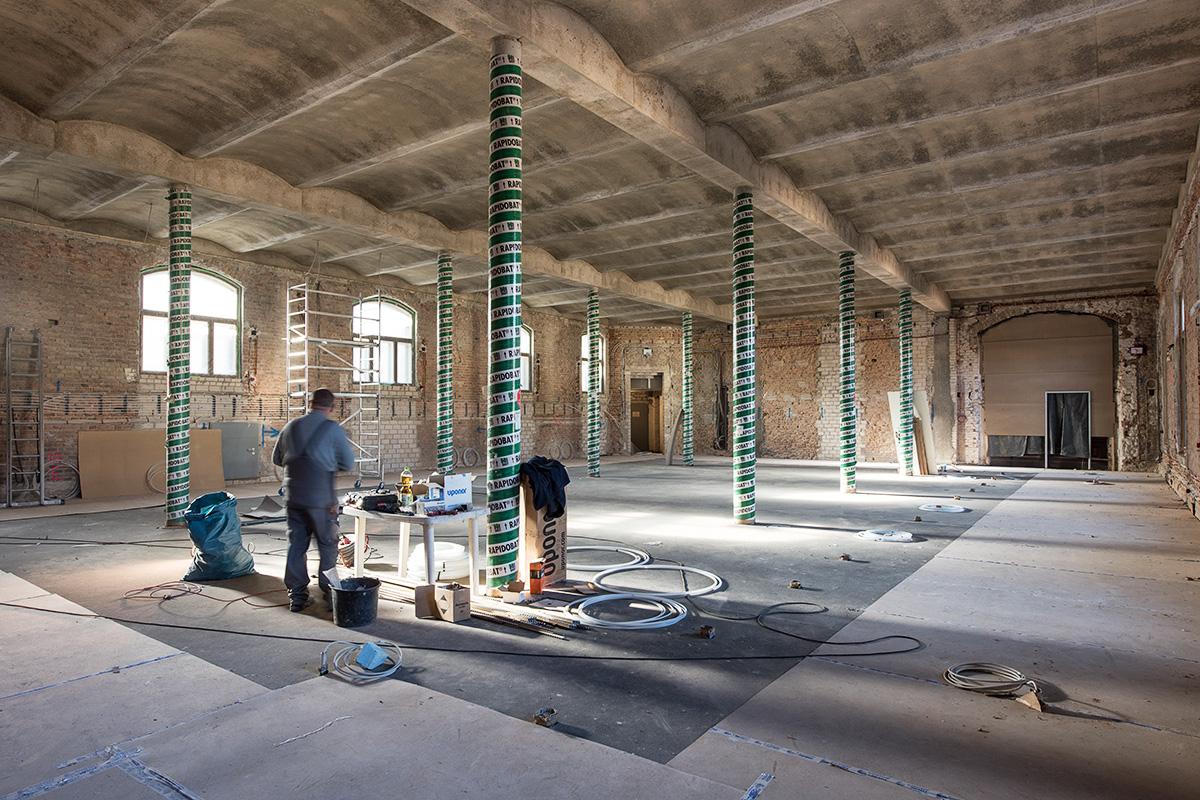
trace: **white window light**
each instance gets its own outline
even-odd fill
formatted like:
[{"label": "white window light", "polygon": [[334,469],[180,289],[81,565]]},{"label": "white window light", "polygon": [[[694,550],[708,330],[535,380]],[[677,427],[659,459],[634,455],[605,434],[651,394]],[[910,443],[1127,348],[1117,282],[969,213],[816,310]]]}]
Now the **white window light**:
[{"label": "white window light", "polygon": [[[193,375],[235,376],[239,374],[241,330],[241,290],[236,284],[218,275],[193,268],[190,277],[190,333],[191,371]],[[141,368],[144,373],[166,373],[168,366],[169,309],[169,272],[165,266],[142,272],[142,329]]]},{"label": "white window light", "polygon": [[[588,368],[590,356],[588,334],[584,333],[581,337],[580,360],[580,380],[581,392],[586,394],[588,390]],[[606,381],[605,369],[606,361],[606,340],[603,334],[599,335],[599,356],[600,390],[601,394],[605,391]]]},{"label": "white window light", "polygon": [[361,382],[395,385],[409,385],[414,384],[416,311],[396,301],[386,298],[371,298],[355,305],[353,309],[352,332],[356,337],[378,337],[379,345],[371,348],[356,348],[354,353],[355,379]]}]

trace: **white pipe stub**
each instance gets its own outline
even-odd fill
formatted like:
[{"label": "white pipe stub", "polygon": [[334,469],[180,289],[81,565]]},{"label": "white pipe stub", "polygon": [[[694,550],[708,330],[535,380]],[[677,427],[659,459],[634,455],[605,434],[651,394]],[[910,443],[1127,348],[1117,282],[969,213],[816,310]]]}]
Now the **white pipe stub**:
[{"label": "white pipe stub", "polygon": [[919,510],[930,512],[955,513],[963,513],[970,510],[962,506],[949,504],[940,504],[928,503],[919,506]]},{"label": "white pipe stub", "polygon": [[909,543],[915,541],[912,533],[905,531],[889,529],[867,529],[860,532],[856,535],[860,538],[872,541],[904,543]]},{"label": "white pipe stub", "polygon": [[676,592],[670,592],[643,590],[632,590],[643,597],[650,598],[681,598],[702,596],[718,591],[724,587],[724,580],[714,573],[694,567],[669,564],[642,564],[636,565],[614,567],[601,571],[594,576],[591,582],[594,586],[609,592],[622,593],[629,593],[631,590],[604,585],[605,580],[615,574],[632,571],[665,570],[694,574],[706,579],[711,583],[694,589],[688,589]]}]

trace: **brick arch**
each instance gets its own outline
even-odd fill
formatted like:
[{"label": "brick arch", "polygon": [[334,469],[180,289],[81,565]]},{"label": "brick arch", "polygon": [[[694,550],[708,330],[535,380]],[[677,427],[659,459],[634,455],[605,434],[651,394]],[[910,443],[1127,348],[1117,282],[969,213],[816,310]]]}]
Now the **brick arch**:
[{"label": "brick arch", "polygon": [[[999,305],[985,311],[978,304],[959,308],[951,320],[955,357],[953,387],[957,400],[953,439],[956,460],[962,463],[983,464],[981,355],[982,333],[1010,320],[1039,313],[1065,313],[1097,316],[1113,326],[1116,343],[1114,386],[1116,394],[1117,421],[1114,454],[1115,469],[1124,470],[1151,469],[1158,457],[1158,415],[1154,363],[1156,300],[1151,293],[1111,297],[1074,298]],[[1144,355],[1136,356],[1129,351],[1136,342],[1146,348]]]}]

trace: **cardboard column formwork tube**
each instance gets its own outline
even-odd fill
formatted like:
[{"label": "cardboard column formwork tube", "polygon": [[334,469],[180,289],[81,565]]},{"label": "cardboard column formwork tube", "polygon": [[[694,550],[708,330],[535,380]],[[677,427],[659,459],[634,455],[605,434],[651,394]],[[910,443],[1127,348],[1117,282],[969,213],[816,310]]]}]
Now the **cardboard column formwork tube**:
[{"label": "cardboard column formwork tube", "polygon": [[913,353],[912,295],[910,290],[902,290],[899,296],[898,319],[900,379],[899,388],[899,427],[898,434],[901,440],[902,466],[905,476],[914,475],[913,462]]},{"label": "cardboard column formwork tube", "polygon": [[519,41],[499,36],[492,43],[489,102],[489,167],[488,260],[489,366],[487,446],[487,581],[489,588],[504,585],[516,577],[520,530],[519,483],[521,418],[518,397],[520,385],[522,158],[522,73]]},{"label": "cardboard column formwork tube", "polygon": [[839,337],[840,359],[840,428],[839,433],[840,455],[840,488],[843,493],[854,493],[856,489],[856,461],[857,439],[855,322],[855,254],[851,251],[843,251],[839,259]]},{"label": "cardboard column formwork tube", "polygon": [[693,313],[685,310],[682,314],[682,395],[681,399],[682,411],[682,458],[685,465],[694,465],[694,432],[693,347]]},{"label": "cardboard column formwork tube", "polygon": [[601,431],[600,408],[600,390],[601,384],[599,305],[598,292],[594,289],[589,291],[587,310],[588,354],[587,440],[587,462],[588,476],[600,477],[600,435]]},{"label": "cardboard column formwork tube", "polygon": [[734,481],[734,516],[737,523],[754,524],[756,512],[756,335],[753,220],[753,197],[750,191],[739,191],[736,195],[733,218],[733,310],[734,332],[733,375],[733,453]]},{"label": "cardboard column formwork tube", "polygon": [[190,289],[192,234],[192,203],[190,189],[187,185],[171,185],[168,194],[169,233],[168,402],[166,441],[166,525],[182,526],[189,501],[190,485]]},{"label": "cardboard column formwork tube", "polygon": [[453,425],[454,393],[453,388],[453,264],[451,255],[443,253],[438,256],[437,283],[437,414],[436,437],[437,469],[441,474],[449,474],[454,470]]}]

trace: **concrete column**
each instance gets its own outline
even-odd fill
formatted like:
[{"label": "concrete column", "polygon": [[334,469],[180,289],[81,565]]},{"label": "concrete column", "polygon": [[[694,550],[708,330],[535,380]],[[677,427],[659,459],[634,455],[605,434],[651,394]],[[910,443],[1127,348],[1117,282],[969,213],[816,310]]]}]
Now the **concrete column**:
[{"label": "concrete column", "polygon": [[914,473],[913,457],[914,453],[913,426],[913,341],[912,298],[911,291],[907,290],[900,291],[898,307],[899,363],[900,370],[899,381],[899,426],[898,435],[900,439],[904,475],[911,477]]},{"label": "concrete column", "polygon": [[190,484],[190,360],[190,289],[192,234],[192,205],[190,187],[172,183],[167,196],[169,219],[169,315],[168,370],[169,390],[166,441],[166,525],[171,526],[185,525],[184,514],[189,504]]},{"label": "concrete column", "polygon": [[587,468],[589,477],[600,477],[600,435],[601,431],[600,408],[601,380],[599,308],[598,291],[593,289],[588,292],[587,315],[588,355],[587,437]]},{"label": "concrete column", "polygon": [[520,386],[522,151],[522,74],[519,41],[506,37],[495,38],[490,62],[489,213],[489,296],[489,389],[487,463],[488,528],[487,533],[487,582],[489,587],[501,586],[516,577],[520,527],[519,511],[520,415],[518,396]]},{"label": "concrete column", "polygon": [[452,255],[443,252],[438,258],[437,281],[437,417],[436,436],[437,470],[444,475],[454,470],[453,431],[454,392],[453,385],[453,270]]},{"label": "concrete column", "polygon": [[854,493],[856,489],[856,459],[857,437],[855,326],[855,252],[845,251],[840,254],[839,271],[839,331],[840,353],[840,488],[843,493]]},{"label": "concrete column", "polygon": [[756,514],[756,336],[753,219],[753,198],[750,190],[741,190],[736,195],[733,218],[733,310],[734,332],[733,373],[733,429],[734,513],[735,521],[742,524],[754,524]]},{"label": "concrete column", "polygon": [[682,410],[681,420],[682,434],[682,460],[685,465],[694,465],[694,399],[693,376],[693,313],[685,310],[682,314],[682,378],[681,382],[682,390],[681,404]]}]

